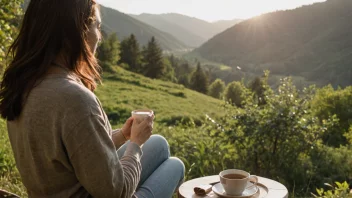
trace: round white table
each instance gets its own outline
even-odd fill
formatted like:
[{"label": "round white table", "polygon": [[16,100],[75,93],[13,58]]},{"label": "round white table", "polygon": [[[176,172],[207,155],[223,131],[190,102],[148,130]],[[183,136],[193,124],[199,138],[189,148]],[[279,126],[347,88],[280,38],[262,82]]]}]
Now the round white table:
[{"label": "round white table", "polygon": [[[288,191],[286,187],[282,184],[276,181],[266,178],[257,176],[258,178],[258,186],[260,190],[251,198],[288,198]],[[178,196],[180,198],[220,198],[212,191],[205,196],[197,196],[194,192],[194,188],[199,185],[213,183],[219,181],[219,177],[218,175],[214,175],[212,176],[202,177],[187,181],[181,185],[179,189]]]}]

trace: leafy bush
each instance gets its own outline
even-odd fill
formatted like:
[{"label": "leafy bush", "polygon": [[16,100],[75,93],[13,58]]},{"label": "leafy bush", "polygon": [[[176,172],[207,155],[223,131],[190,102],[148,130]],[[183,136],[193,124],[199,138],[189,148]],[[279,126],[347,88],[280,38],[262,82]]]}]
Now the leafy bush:
[{"label": "leafy bush", "polygon": [[218,174],[221,171],[226,168],[225,165],[226,164],[232,163],[233,156],[235,156],[234,150],[232,146],[228,144],[228,145],[219,144],[220,140],[221,139],[211,136],[205,126],[199,127],[195,127],[194,123],[190,122],[188,124],[180,125],[173,127],[169,127],[159,126],[155,131],[160,134],[166,137],[170,145],[171,154],[178,157],[185,163],[186,171],[186,180],[198,177]]},{"label": "leafy bush", "polygon": [[22,5],[23,1],[24,0],[1,0],[0,5],[0,59],[0,66],[3,67],[4,65],[6,53],[8,49],[18,32],[19,22],[22,15],[21,3]]},{"label": "leafy bush", "polygon": [[215,98],[216,98],[220,99],[225,89],[225,83],[220,79],[216,79],[209,87],[209,95]]},{"label": "leafy bush", "polygon": [[22,183],[20,176],[17,170],[17,169],[12,170],[14,171],[6,172],[4,175],[0,176],[0,189],[3,189],[16,194],[20,196],[21,197],[28,197],[26,190],[26,189]]},{"label": "leafy bush", "polygon": [[103,71],[103,72],[114,73],[115,73],[115,70],[114,70],[112,65],[110,63],[106,62],[100,62],[99,64]]},{"label": "leafy bush", "polygon": [[351,198],[352,196],[352,192],[350,192],[348,183],[346,182],[341,183],[339,182],[335,182],[335,185],[327,184],[328,183],[324,184],[330,188],[330,190],[324,190],[323,188],[317,189],[316,190],[318,195],[313,194],[314,197],[319,198]]},{"label": "leafy bush", "polygon": [[234,149],[237,157],[231,159],[235,162],[235,167],[248,170],[253,173],[262,176],[274,179],[286,185],[288,189],[298,195],[307,195],[317,185],[323,180],[341,178],[345,180],[351,178],[351,162],[345,160],[350,156],[352,151],[348,148],[342,148],[336,149],[328,147],[322,144],[322,137],[332,129],[337,124],[337,120],[334,116],[323,119],[316,117],[311,106],[311,101],[315,92],[315,87],[306,88],[301,92],[297,91],[290,78],[281,79],[281,84],[276,92],[270,89],[266,90],[264,93],[266,103],[259,106],[255,100],[248,100],[243,104],[242,108],[237,108],[227,104],[223,106],[226,113],[227,114],[220,119],[214,121],[211,134],[219,138],[219,144],[226,145],[230,144]]},{"label": "leafy bush", "polygon": [[15,162],[12,151],[7,132],[6,122],[2,119],[0,119],[0,174],[0,189],[4,189],[17,194],[21,196],[22,197],[27,197],[25,188],[22,183],[17,169],[15,165]]},{"label": "leafy bush", "polygon": [[331,116],[336,115],[339,122],[334,127],[334,128],[324,135],[323,139],[325,144],[337,147],[341,145],[346,145],[348,142],[345,135],[349,130],[350,126],[352,126],[352,86],[344,89],[333,90],[332,86],[327,86],[317,91],[313,101],[312,100],[312,105],[316,115],[321,119],[325,119]]},{"label": "leafy bush", "polygon": [[12,152],[8,137],[6,123],[3,119],[0,119],[0,145],[2,145],[0,148],[0,176],[2,176],[7,172],[11,171],[15,169],[15,163]]},{"label": "leafy bush", "polygon": [[242,107],[247,98],[249,98],[249,93],[246,87],[240,82],[236,82],[236,81],[227,85],[226,90],[225,88],[224,96],[226,100],[235,105],[238,107]]},{"label": "leafy bush", "polygon": [[315,149],[310,154],[313,167],[312,171],[314,172],[314,176],[311,179],[311,183],[317,186],[321,186],[325,183],[332,183],[335,181],[346,181],[352,184],[352,151],[351,147],[347,147],[343,146],[339,148],[335,148],[324,145],[321,145]]}]

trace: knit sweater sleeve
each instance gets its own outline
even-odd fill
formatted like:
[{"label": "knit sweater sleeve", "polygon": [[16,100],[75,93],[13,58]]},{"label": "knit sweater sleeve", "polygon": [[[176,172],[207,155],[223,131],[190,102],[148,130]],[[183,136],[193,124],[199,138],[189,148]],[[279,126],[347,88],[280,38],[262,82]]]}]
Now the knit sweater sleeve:
[{"label": "knit sweater sleeve", "polygon": [[108,133],[104,119],[99,115],[92,114],[83,118],[64,139],[64,143],[71,162],[78,180],[87,191],[94,197],[132,197],[137,187],[141,173],[141,167],[140,160],[142,152],[139,146],[134,143],[129,143],[124,156],[119,159],[114,145]]}]

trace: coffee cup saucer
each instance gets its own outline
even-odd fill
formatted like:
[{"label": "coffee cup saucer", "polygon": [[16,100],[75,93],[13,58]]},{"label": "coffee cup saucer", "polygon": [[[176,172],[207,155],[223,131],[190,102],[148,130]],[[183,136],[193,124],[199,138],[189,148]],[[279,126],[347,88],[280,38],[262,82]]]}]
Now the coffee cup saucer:
[{"label": "coffee cup saucer", "polygon": [[259,188],[257,186],[250,182],[248,182],[247,187],[242,194],[243,195],[230,195],[226,194],[226,193],[221,183],[219,183],[215,185],[212,187],[212,191],[217,195],[221,197],[230,198],[245,198],[250,197],[254,195],[258,192]]}]

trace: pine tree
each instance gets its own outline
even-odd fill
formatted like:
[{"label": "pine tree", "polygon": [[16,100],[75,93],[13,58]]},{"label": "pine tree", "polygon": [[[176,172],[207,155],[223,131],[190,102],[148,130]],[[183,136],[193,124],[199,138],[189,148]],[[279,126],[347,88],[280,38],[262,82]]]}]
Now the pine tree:
[{"label": "pine tree", "polygon": [[121,58],[119,63],[121,64],[124,63],[128,64],[130,70],[134,72],[141,72],[141,54],[138,41],[136,39],[133,33],[132,35],[131,33],[130,37],[129,37],[125,39],[121,42],[121,49],[120,56]]},{"label": "pine tree", "polygon": [[154,37],[152,37],[143,53],[144,57],[144,61],[145,63],[144,68],[145,76],[152,78],[156,78],[161,79],[164,75],[166,72],[166,68],[163,62],[163,60],[162,51]]},{"label": "pine tree", "polygon": [[190,81],[190,88],[201,93],[202,93],[206,94],[208,91],[208,79],[199,62],[198,63],[196,70],[192,73]]},{"label": "pine tree", "polygon": [[189,62],[184,62],[184,63],[180,65],[176,72],[178,76],[179,75],[182,75],[191,73],[192,70],[188,63]]},{"label": "pine tree", "polygon": [[190,86],[190,82],[189,75],[185,74],[178,77],[178,84],[181,84],[185,86],[185,87],[189,87]]},{"label": "pine tree", "polygon": [[98,49],[98,59],[102,62],[107,63],[113,65],[117,64],[120,58],[119,53],[119,41],[116,34],[114,33],[113,33],[106,39],[101,43]]},{"label": "pine tree", "polygon": [[178,61],[172,53],[170,57],[169,55],[169,58],[168,58],[172,67],[175,69],[178,68]]},{"label": "pine tree", "polygon": [[220,80],[222,79],[217,79],[210,85],[209,90],[209,95],[215,98],[216,98],[220,99],[225,89],[225,85],[224,81]]}]

